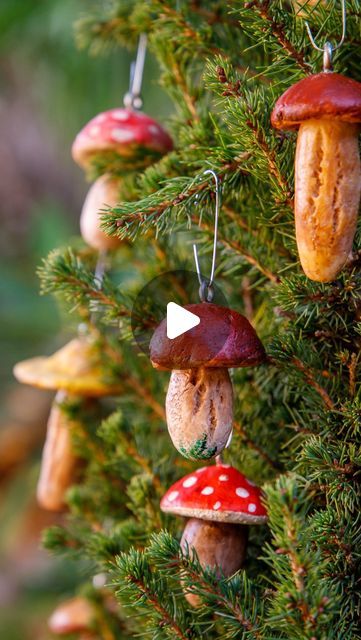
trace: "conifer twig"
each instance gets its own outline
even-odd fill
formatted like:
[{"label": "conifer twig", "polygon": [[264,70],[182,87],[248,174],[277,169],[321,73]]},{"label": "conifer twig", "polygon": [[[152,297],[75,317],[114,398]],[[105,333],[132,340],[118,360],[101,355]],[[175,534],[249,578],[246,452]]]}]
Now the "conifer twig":
[{"label": "conifer twig", "polygon": [[303,375],[312,388],[314,388],[320,396],[324,402],[328,409],[332,410],[336,409],[334,403],[327,392],[316,380],[311,372],[307,367],[300,359],[293,357],[291,361],[294,365]]},{"label": "conifer twig", "polygon": [[255,450],[266,462],[276,470],[281,470],[282,466],[276,461],[271,458],[267,452],[263,449],[251,438],[247,434],[240,424],[240,423],[235,421],[233,425],[236,432],[248,446]]}]

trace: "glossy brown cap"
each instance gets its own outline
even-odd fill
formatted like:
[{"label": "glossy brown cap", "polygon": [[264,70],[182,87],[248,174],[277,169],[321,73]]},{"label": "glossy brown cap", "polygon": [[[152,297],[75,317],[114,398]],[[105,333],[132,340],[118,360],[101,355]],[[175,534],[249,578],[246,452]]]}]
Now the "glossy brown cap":
[{"label": "glossy brown cap", "polygon": [[271,117],[272,126],[278,129],[290,129],[297,128],[304,120],[326,118],[336,119],[351,123],[361,123],[361,83],[339,74],[323,72],[315,75],[308,76],[290,87],[277,101],[273,110]]},{"label": "glossy brown cap", "polygon": [[167,334],[167,324],[165,318],[160,324],[155,331],[150,343],[150,356],[152,364],[155,368],[167,370],[196,368],[200,367],[225,368],[253,366],[262,363],[265,359],[265,352],[262,344],[253,328],[247,319],[237,312],[228,308],[209,303],[189,304],[183,307],[200,318],[200,323],[195,327],[174,339],[168,339]]}]

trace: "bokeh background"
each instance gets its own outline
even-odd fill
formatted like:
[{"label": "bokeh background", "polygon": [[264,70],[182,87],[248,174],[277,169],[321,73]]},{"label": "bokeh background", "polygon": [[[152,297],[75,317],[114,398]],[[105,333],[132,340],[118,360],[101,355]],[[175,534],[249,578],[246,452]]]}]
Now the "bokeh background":
[{"label": "bokeh background", "polygon": [[[63,517],[49,514],[37,507],[34,496],[51,395],[18,385],[12,377],[12,367],[18,360],[41,354],[49,354],[66,341],[69,327],[53,299],[40,296],[36,268],[51,249],[69,243],[78,232],[78,220],[87,185],[82,172],[72,161],[70,151],[72,140],[80,128],[98,112],[121,104],[129,83],[129,67],[133,53],[117,50],[97,58],[77,49],[74,36],[74,22],[92,8],[90,0],[0,0],[0,268],[0,475],[0,637],[9,640],[45,640],[52,637],[47,628],[46,619],[59,601],[71,595],[84,578],[85,571],[67,561],[54,559],[41,549],[41,530]],[[169,111],[169,103],[156,84],[157,64],[147,56],[143,87],[145,110],[159,119]]]}]

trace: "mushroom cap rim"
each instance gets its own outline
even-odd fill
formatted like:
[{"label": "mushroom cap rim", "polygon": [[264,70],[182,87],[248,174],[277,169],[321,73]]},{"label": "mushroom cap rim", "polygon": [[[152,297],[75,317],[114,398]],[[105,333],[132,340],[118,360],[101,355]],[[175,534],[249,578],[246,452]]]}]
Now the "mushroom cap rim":
[{"label": "mushroom cap rim", "polygon": [[[361,83],[338,73],[330,72],[323,72],[307,76],[289,87],[277,100],[271,114],[271,123],[273,127],[280,130],[285,129],[298,129],[302,123],[312,119],[332,119],[344,121],[353,124],[361,123]],[[341,103],[340,94],[344,93],[349,89],[349,106]],[[330,93],[324,103],[316,97],[328,89]],[[317,82],[326,84],[322,88],[315,86]],[[336,93],[336,85],[338,81],[341,85]],[[309,113],[305,106],[309,99]],[[356,94],[359,84],[359,96]],[[299,111],[296,110],[299,103]],[[356,91],[352,92],[352,87]],[[328,82],[330,86],[326,87]]]},{"label": "mushroom cap rim", "polygon": [[166,507],[161,504],[161,510],[166,513],[170,513],[190,518],[196,518],[207,521],[212,521],[226,523],[243,524],[248,525],[255,524],[253,525],[264,524],[268,519],[267,515],[259,516],[240,511],[220,510],[203,509],[188,507],[177,506],[171,507]]}]

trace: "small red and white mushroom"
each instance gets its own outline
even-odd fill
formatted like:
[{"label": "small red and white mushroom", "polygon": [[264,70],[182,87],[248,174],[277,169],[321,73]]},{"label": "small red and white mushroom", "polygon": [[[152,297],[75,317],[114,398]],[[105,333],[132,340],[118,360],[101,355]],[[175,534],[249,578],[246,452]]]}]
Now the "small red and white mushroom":
[{"label": "small red and white mushroom", "polygon": [[96,168],[98,173],[102,173],[102,166],[107,172],[111,168],[113,173],[121,172],[124,168],[133,169],[146,166],[172,149],[173,145],[171,138],[161,125],[152,118],[141,112],[126,108],[115,108],[99,114],[87,123],[76,137],[72,147],[72,154],[74,161],[87,171]]},{"label": "small red and white mushroom", "polygon": [[88,173],[98,177],[88,192],[81,214],[80,228],[83,239],[92,247],[100,251],[104,251],[118,247],[121,240],[104,233],[100,226],[101,222],[100,215],[106,207],[114,208],[119,200],[120,174],[130,170],[134,171],[138,168],[143,168],[172,149],[173,144],[171,139],[162,126],[144,113],[127,108],[115,108],[99,114],[86,124],[76,137],[72,147],[72,154],[74,161]]},{"label": "small red and white mushroom", "polygon": [[[204,467],[182,478],[170,487],[162,499],[160,505],[162,511],[190,518],[185,527],[181,541],[181,547],[184,552],[194,549],[202,566],[217,569],[218,574],[228,577],[240,569],[245,559],[249,525],[264,524],[267,519],[267,513],[262,501],[262,494],[260,489],[235,468],[228,464],[218,463],[211,466]],[[184,595],[192,606],[199,606],[200,600],[189,589]]]},{"label": "small red and white mushroom", "polygon": [[211,303],[187,304],[186,309],[200,318],[200,324],[172,340],[167,337],[167,323],[164,319],[154,332],[150,344],[150,353],[151,363],[155,368],[172,371],[166,401],[167,426],[174,445],[183,456],[193,460],[208,459],[217,455],[226,447],[232,432],[233,418],[233,390],[228,368],[254,366],[265,360],[265,351],[255,331],[246,318],[234,310]]}]

